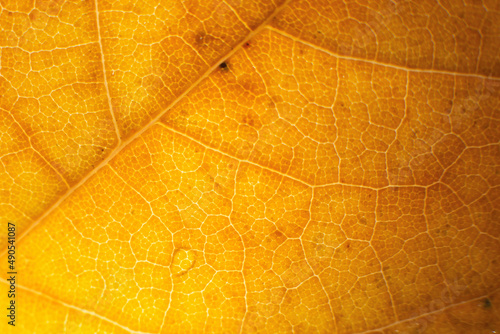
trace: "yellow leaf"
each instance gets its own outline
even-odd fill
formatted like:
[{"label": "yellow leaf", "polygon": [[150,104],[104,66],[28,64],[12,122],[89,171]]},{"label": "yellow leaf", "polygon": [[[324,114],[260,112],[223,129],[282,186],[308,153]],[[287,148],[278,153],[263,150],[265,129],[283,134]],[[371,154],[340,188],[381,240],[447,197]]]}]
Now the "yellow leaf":
[{"label": "yellow leaf", "polygon": [[234,0],[44,1],[4,0],[0,11],[0,231],[1,333],[494,333],[500,329],[500,13],[498,0],[468,1]]}]

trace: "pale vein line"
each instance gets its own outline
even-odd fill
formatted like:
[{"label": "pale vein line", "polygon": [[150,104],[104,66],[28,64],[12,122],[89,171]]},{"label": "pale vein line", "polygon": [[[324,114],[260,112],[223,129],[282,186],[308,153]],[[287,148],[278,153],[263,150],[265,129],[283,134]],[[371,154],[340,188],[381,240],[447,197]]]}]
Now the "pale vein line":
[{"label": "pale vein line", "polygon": [[234,14],[238,19],[245,27],[246,29],[250,31],[252,30],[247,24],[240,16],[232,5],[226,1],[223,1],[223,3],[231,9]]},{"label": "pale vein line", "polygon": [[337,319],[336,319],[334,311],[331,304],[332,301],[329,296],[327,290],[322,281],[321,278],[315,271],[309,262],[307,254],[305,248],[303,238],[302,240],[304,234],[312,220],[312,214],[311,214],[315,191],[312,188],[310,203],[309,201],[309,206],[308,211],[310,214],[309,218],[301,234],[298,238],[300,242],[301,248],[304,254],[304,258],[306,263],[310,269],[313,274],[313,277],[317,278],[324,293],[328,301],[328,308],[331,313],[336,334],[338,331]]},{"label": "pale vein line", "polygon": [[389,282],[386,276],[384,269],[384,264],[374,246],[372,243],[376,230],[379,220],[377,213],[379,204],[379,191],[376,191],[375,194],[375,223],[373,227],[372,235],[369,241],[369,246],[373,251],[378,262],[380,266],[380,272],[384,281],[387,292],[388,292],[391,303],[393,313],[396,321],[399,321],[399,316],[396,309],[396,305],[393,294],[390,287]]},{"label": "pale vein line", "polygon": [[111,115],[116,133],[117,137],[118,143],[121,142],[121,138],[120,133],[116,119],[116,116],[111,102],[111,98],[108,85],[104,55],[102,42],[101,37],[100,24],[99,17],[98,2],[99,1],[95,0],[96,14],[98,41],[101,57],[102,68],[104,80],[104,84],[106,91],[108,102],[108,104]]},{"label": "pale vein line", "polygon": [[91,45],[97,43],[93,41],[85,43],[71,45],[64,47],[56,47],[44,49],[38,49],[35,51],[21,47],[22,46],[2,46],[1,49],[5,49],[20,50],[27,53],[32,54],[40,53],[45,52],[51,52],[57,50],[67,50],[75,48],[79,48],[79,47]]},{"label": "pale vein line", "polygon": [[[151,202],[147,199],[144,196],[138,189],[129,182],[111,165],[107,165],[112,172],[123,182],[125,186],[129,187],[143,199],[148,205],[151,212],[151,216],[147,219],[149,220],[152,216],[156,216],[154,213],[153,209],[151,206]],[[171,231],[168,232],[172,233]]]},{"label": "pale vein line", "polygon": [[436,258],[436,260],[435,264],[443,278],[445,286],[448,291],[448,295],[452,291],[450,290],[450,286],[447,279],[446,278],[445,271],[443,271],[442,266],[440,262],[440,255],[438,251],[438,247],[436,245],[437,243],[433,236],[431,232],[429,220],[428,214],[427,216],[426,211],[427,213],[428,200],[430,196],[429,193],[429,188],[427,188],[426,190],[425,188],[424,200],[423,198],[424,203],[423,210],[422,210],[426,226],[426,233],[432,241],[434,253]]},{"label": "pale vein line", "polygon": [[487,79],[489,80],[500,81],[500,77],[496,77],[479,74],[463,73],[448,71],[444,70],[422,69],[411,68],[403,66],[380,62],[372,60],[356,57],[342,55],[335,53],[330,50],[307,41],[301,39],[293,35],[281,30],[271,26],[269,26],[265,28],[267,29],[288,38],[301,43],[315,49],[326,53],[337,58],[342,59],[363,62],[385,67],[411,72],[418,73],[440,74],[449,75],[469,77]]},{"label": "pale vein line", "polygon": [[[32,149],[47,165],[48,166],[55,172],[64,183],[67,189],[70,189],[70,185],[68,183],[66,179],[52,164],[42,153],[41,151],[40,151],[34,146],[32,141],[32,137],[27,134],[25,130],[17,120],[12,114],[8,114],[14,122],[21,130],[28,140],[30,147],[26,147],[25,149],[17,151],[18,152],[11,152],[17,154],[18,154],[22,152],[27,149]],[[3,156],[1,158],[2,160],[7,154]]]},{"label": "pale vein line", "polygon": [[[34,147],[31,136],[28,135],[25,130],[13,115],[10,112],[9,115],[14,122],[21,130],[28,140],[32,150],[54,171],[60,178],[65,184],[67,189],[71,189],[66,179],[39,150]],[[3,52],[4,46],[0,50],[0,69],[3,67],[1,62],[3,58]],[[27,217],[26,213],[16,208],[15,208],[17,212],[21,212],[24,217]],[[0,253],[0,256],[3,256],[7,250],[4,252]],[[21,152],[25,150],[22,150],[16,152],[16,154]],[[7,155],[3,155],[0,159],[2,159]],[[9,85],[13,88],[10,82]],[[29,220],[33,220],[30,217]],[[18,97],[17,101],[19,99],[19,95]]]},{"label": "pale vein line", "polygon": [[441,182],[437,181],[431,184],[427,185],[414,184],[410,185],[402,184],[388,184],[384,186],[370,186],[340,182],[335,182],[315,185],[289,175],[270,167],[260,165],[250,160],[239,158],[224,152],[214,147],[209,146],[201,141],[187,134],[181,132],[159,121],[157,125],[161,126],[181,137],[183,137],[193,142],[202,146],[207,149],[218,153],[239,162],[244,162],[248,164],[273,173],[297,182],[303,185],[314,189],[317,188],[324,188],[339,185],[350,187],[353,187],[365,189],[376,190],[374,191],[390,188],[412,187],[421,188],[429,188]]},{"label": "pale vein line", "polygon": [[[237,52],[245,43],[263,30],[274,17],[286,7],[291,0],[287,0],[279,7],[275,9],[273,13],[254,30],[249,33],[241,42],[233,47],[231,51],[221,57],[204,73],[162,111],[149,121],[144,127],[140,129],[125,140],[118,143],[117,147],[91,171],[86,175],[63,195],[24,231],[19,237],[17,241],[19,243],[32,230],[49,215],[67,198],[77,189],[81,187],[89,179],[112,160],[115,156],[136,139],[158,122],[165,113],[176,105],[190,92],[211,74],[214,70],[218,68],[219,64]],[[6,254],[7,250],[3,250],[0,254],[1,258]],[[302,183],[304,181],[296,180]]]},{"label": "pale vein line", "polygon": [[[152,332],[145,332],[137,331],[133,330],[110,319],[94,312],[83,309],[73,305],[69,304],[51,296],[47,295],[43,293],[29,288],[22,285],[17,284],[16,286],[21,289],[25,290],[31,293],[48,300],[52,302],[60,304],[68,308],[97,318],[101,320],[109,323],[115,326],[134,334],[156,334]],[[0,282],[8,284],[6,280],[1,277]]]},{"label": "pale vein line", "polygon": [[357,332],[354,334],[364,334],[373,333],[377,331],[380,331],[396,326],[396,325],[405,323],[421,318],[429,317],[433,315],[438,313],[443,312],[454,307],[469,303],[474,301],[478,301],[493,295],[499,291],[500,289],[496,289],[490,293],[474,298],[453,304],[448,305],[439,309],[431,311],[412,317],[398,321],[382,327],[371,329],[361,332]]},{"label": "pale vein line", "polygon": [[[247,256],[247,249],[245,246],[243,235],[237,230],[235,229],[241,240],[243,247],[243,258],[241,268],[241,272],[245,289],[245,293],[244,297],[245,303],[245,312],[241,321],[241,325],[240,329],[239,334],[243,334],[244,325],[246,318],[249,313],[248,296],[249,289],[247,283],[245,275],[245,264]],[[228,216],[231,224],[232,224],[231,217],[234,211],[234,199],[236,196],[236,188],[231,199],[231,211]],[[236,185],[236,181],[239,170],[242,162],[238,162],[238,164],[236,168],[236,172],[234,176],[235,185]]]},{"label": "pale vein line", "polygon": [[262,166],[252,161],[236,157],[235,157],[217,149],[209,146],[206,144],[186,134],[178,131],[161,122],[160,121],[157,125],[161,126],[177,135],[178,136],[183,137],[191,141],[204,147],[205,149],[213,151],[225,156],[231,159],[236,160],[239,162],[244,162],[259,168],[279,175],[282,177],[298,182],[307,187],[313,188],[313,186],[301,180],[274,169],[268,167]]},{"label": "pale vein line", "polygon": [[338,183],[341,179],[340,171],[340,167],[342,163],[342,158],[338,152],[337,147],[337,143],[340,137],[337,117],[335,115],[334,107],[337,102],[339,92],[341,88],[340,87],[339,65],[339,61],[337,58],[335,61],[336,66],[335,70],[336,78],[336,87],[334,99],[331,107],[332,115],[332,116],[335,121],[334,125],[336,130],[336,136],[333,145],[336,154],[338,158],[337,171],[337,181]]},{"label": "pale vein line", "polygon": [[[482,20],[481,24],[477,30],[477,31],[480,36],[480,42],[478,50],[478,55],[477,55],[475,71],[477,72],[481,63],[482,55],[482,48],[483,50],[485,36],[483,36],[482,31],[484,27],[485,22],[487,18],[487,15],[484,15]],[[487,13],[488,11],[485,7],[483,3],[482,5],[483,9],[485,9]]]},{"label": "pale vein line", "polygon": [[[393,140],[392,140],[390,144],[388,144],[387,149],[384,154],[385,154],[385,159],[387,175],[387,180],[389,185],[394,185],[391,181],[391,177],[389,174],[389,155],[388,153],[393,144],[398,140],[398,133],[399,129],[403,126],[404,122],[408,116],[408,108],[409,104],[408,102],[408,98],[410,87],[410,72],[407,72],[406,79],[406,88],[404,100],[404,105],[403,116],[402,116],[398,125],[394,130],[395,135]],[[396,181],[399,182],[399,180]]]}]

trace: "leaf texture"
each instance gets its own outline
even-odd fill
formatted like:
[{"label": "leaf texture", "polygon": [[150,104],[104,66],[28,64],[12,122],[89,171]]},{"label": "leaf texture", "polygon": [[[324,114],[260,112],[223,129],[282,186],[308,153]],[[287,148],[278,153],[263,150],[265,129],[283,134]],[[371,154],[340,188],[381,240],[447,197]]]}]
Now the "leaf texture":
[{"label": "leaf texture", "polygon": [[494,0],[470,1],[231,0],[227,1],[110,1],[6,0],[0,2],[0,192],[2,305],[7,306],[7,222],[17,224],[17,327],[0,322],[1,333],[492,333],[500,329],[500,60],[500,3]]}]

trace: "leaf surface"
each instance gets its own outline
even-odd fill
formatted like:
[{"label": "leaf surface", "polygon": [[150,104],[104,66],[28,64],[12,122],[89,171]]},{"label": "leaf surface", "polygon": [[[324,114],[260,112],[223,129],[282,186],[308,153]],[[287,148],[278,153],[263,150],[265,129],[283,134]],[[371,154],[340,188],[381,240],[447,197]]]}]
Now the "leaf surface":
[{"label": "leaf surface", "polygon": [[[7,249],[7,222],[16,223],[17,328],[0,323],[1,332],[98,333],[491,333],[500,329],[500,209],[500,6],[497,1],[380,1],[184,1],[5,1],[0,14],[0,187],[1,247]],[[1,256],[2,305],[7,305],[7,251]]]}]

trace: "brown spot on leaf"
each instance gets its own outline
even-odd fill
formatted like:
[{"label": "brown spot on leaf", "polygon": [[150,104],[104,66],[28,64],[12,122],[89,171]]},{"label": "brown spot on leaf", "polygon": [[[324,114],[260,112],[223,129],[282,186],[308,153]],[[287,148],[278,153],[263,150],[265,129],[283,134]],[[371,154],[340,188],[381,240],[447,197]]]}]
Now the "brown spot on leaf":
[{"label": "brown spot on leaf", "polygon": [[229,69],[227,62],[223,62],[219,65],[219,69],[220,68],[224,71],[228,71]]},{"label": "brown spot on leaf", "polygon": [[259,117],[255,112],[251,111],[246,114],[245,114],[241,120],[241,123],[249,126],[253,128],[258,129],[262,127],[262,123],[260,121]]}]

